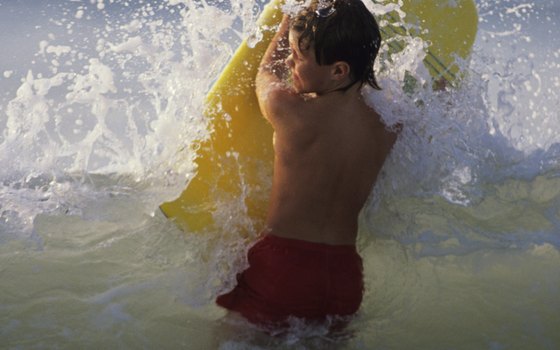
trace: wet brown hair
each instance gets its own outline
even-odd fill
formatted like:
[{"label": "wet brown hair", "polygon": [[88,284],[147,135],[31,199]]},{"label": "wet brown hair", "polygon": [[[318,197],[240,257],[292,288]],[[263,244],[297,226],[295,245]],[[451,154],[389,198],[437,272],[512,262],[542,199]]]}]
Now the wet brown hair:
[{"label": "wet brown hair", "polygon": [[301,49],[306,50],[313,47],[315,52],[317,63],[321,65],[328,65],[340,60],[349,64],[351,76],[354,82],[368,83],[371,87],[379,90],[380,88],[376,80],[373,68],[381,43],[381,37],[378,25],[374,17],[360,0],[312,0],[310,6],[299,12],[292,20],[290,28],[299,34],[298,44]]}]

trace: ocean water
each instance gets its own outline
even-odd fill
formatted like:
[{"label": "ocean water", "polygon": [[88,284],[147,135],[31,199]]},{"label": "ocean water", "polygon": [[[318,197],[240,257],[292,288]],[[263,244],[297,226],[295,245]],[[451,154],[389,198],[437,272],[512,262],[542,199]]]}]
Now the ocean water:
[{"label": "ocean water", "polygon": [[[294,320],[289,331],[269,337],[240,320],[224,318],[225,312],[212,304],[215,296],[232,286],[235,271],[242,269],[248,240],[224,228],[205,237],[181,232],[158,212],[158,205],[177,196],[194,170],[194,142],[209,135],[202,111],[205,94],[242,39],[255,34],[255,20],[264,4],[241,0],[193,1],[184,0],[136,1],[115,0],[65,1],[1,0],[0,5],[0,271],[0,349],[114,348],[205,349],[552,349],[560,348],[560,132],[560,38],[560,6],[553,0],[477,1],[481,24],[471,60],[462,63],[468,74],[457,89],[438,93],[419,83],[415,91],[402,92],[405,69],[421,84],[427,76],[419,58],[423,43],[412,42],[410,51],[387,56],[379,73],[382,93],[365,93],[388,123],[402,122],[405,128],[360,219],[359,251],[363,255],[367,290],[361,310],[343,334],[327,334],[325,325],[307,325]],[[216,215],[228,216],[232,208],[223,208]],[[371,6],[380,15],[384,8]]]}]

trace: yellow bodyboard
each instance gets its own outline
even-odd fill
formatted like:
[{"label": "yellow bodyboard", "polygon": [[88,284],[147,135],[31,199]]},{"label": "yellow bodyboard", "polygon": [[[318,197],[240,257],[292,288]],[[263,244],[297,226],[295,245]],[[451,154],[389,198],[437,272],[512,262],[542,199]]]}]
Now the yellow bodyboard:
[{"label": "yellow bodyboard", "polygon": [[[244,40],[207,95],[206,115],[210,120],[211,133],[209,138],[201,142],[196,157],[197,171],[182,194],[176,200],[160,205],[162,212],[187,232],[212,232],[220,227],[233,231],[243,231],[248,229],[247,225],[231,219],[228,215],[243,215],[249,218],[251,226],[262,229],[268,208],[269,187],[273,164],[272,129],[260,112],[254,89],[254,81],[260,61],[274,33],[274,29],[283,16],[280,8],[281,0],[274,0],[265,7],[259,19],[259,26],[273,30],[263,30],[264,37],[252,48]],[[459,68],[454,64],[455,55],[466,58],[469,54],[476,35],[478,18],[473,0],[404,0],[402,10],[406,12],[405,22],[419,28],[414,34],[431,43],[425,62],[435,80],[442,77],[452,83]],[[401,21],[389,14],[387,19],[388,25],[382,28],[383,35],[405,35],[403,27],[396,24]],[[233,211],[225,209],[233,204],[237,209]]]},{"label": "yellow bodyboard", "polygon": [[[389,24],[380,28],[384,39],[396,35],[405,36],[409,35],[421,37],[428,45],[427,55],[424,62],[434,80],[444,79],[451,84],[457,81],[460,68],[456,63],[456,56],[463,59],[468,58],[475,40],[478,26],[478,14],[474,0],[404,0],[401,9],[405,14],[405,18],[400,18],[395,14],[387,14],[384,18]],[[401,49],[398,42],[391,42],[397,52]],[[408,29],[395,25],[403,22],[407,25]],[[392,0],[388,2],[396,2]]]}]

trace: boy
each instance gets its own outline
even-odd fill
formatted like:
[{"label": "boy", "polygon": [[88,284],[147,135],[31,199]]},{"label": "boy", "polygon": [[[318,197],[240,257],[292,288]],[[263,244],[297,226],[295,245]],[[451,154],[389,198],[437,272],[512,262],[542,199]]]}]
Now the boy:
[{"label": "boy", "polygon": [[359,308],[363,293],[362,261],[355,248],[359,213],[371,191],[377,176],[397,137],[396,133],[387,130],[376,112],[365,104],[360,90],[365,83],[379,90],[373,71],[373,64],[380,46],[380,33],[374,18],[360,0],[336,0],[327,4],[314,2],[291,21],[285,16],[261,63],[256,80],[256,91],[262,113],[271,124],[275,132],[273,141],[275,154],[273,182],[266,228],[262,237],[248,252],[249,268],[238,275],[238,285],[230,292],[218,297],[217,304],[240,313],[251,322],[259,324],[280,324],[291,316],[312,320],[324,320],[328,315],[346,316],[354,314]]}]

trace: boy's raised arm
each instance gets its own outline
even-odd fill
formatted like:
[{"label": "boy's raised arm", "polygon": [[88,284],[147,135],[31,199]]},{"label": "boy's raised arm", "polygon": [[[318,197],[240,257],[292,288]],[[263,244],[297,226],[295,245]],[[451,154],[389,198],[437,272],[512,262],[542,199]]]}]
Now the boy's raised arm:
[{"label": "boy's raised arm", "polygon": [[284,16],[277,32],[270,43],[260,64],[256,79],[256,83],[257,95],[265,89],[269,88],[271,84],[283,82],[288,73],[288,69],[285,63],[286,58],[289,56],[290,52],[288,39],[289,27],[289,17],[285,15]]},{"label": "boy's raised arm", "polygon": [[285,62],[291,52],[289,44],[289,17],[285,15],[279,27],[278,31],[273,38],[260,64],[255,83],[256,87],[256,93],[260,109],[266,119],[275,127],[277,126],[278,117],[283,114],[288,113],[291,109],[291,102],[293,95],[290,89],[285,83],[289,73],[289,68]]}]

